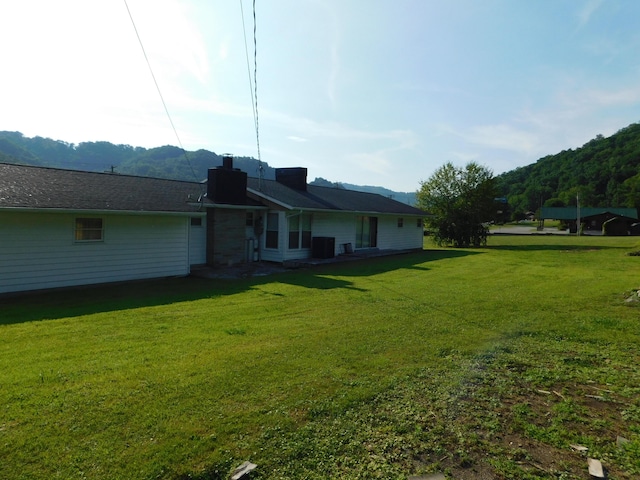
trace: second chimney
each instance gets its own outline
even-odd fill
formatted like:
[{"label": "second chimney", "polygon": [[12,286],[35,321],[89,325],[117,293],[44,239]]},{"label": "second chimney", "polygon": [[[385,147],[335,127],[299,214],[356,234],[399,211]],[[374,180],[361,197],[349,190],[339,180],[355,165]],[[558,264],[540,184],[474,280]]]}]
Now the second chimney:
[{"label": "second chimney", "polygon": [[292,168],[277,168],[275,173],[277,182],[299,191],[307,191],[307,168],[299,167],[294,167]]}]

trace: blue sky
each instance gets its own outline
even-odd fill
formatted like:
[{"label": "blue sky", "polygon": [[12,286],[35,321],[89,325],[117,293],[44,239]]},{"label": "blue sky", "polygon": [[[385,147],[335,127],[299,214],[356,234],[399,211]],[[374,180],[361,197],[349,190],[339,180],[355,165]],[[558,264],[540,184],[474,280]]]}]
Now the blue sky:
[{"label": "blue sky", "polygon": [[[363,185],[379,185],[399,191],[415,191],[445,161],[461,165],[474,160],[497,174],[536,162],[540,157],[583,145],[598,134],[607,136],[640,119],[640,1],[630,0],[256,0],[258,106],[261,159],[274,167],[305,166],[310,176]],[[258,157],[248,71],[253,75],[253,21],[251,0],[65,0],[0,2],[0,40],[3,46],[0,128],[75,143],[100,140],[145,147],[178,144],[154,84],[127,11],[131,13],[183,147]],[[240,5],[244,10],[250,64],[248,68]]]}]

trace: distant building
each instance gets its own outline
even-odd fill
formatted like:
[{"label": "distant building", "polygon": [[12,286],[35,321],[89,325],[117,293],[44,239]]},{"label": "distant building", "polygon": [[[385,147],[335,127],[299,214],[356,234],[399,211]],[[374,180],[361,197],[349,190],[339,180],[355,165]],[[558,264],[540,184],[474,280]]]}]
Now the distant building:
[{"label": "distant building", "polygon": [[541,207],[541,220],[550,219],[566,221],[569,225],[570,231],[577,232],[578,225],[582,225],[584,229],[584,233],[595,232],[603,232],[603,227],[606,223],[609,227],[605,234],[612,235],[627,235],[631,234],[633,224],[638,222],[638,216],[636,208],[624,208],[604,207],[600,208],[586,207],[580,207],[579,212],[580,218],[577,222],[578,207]]}]

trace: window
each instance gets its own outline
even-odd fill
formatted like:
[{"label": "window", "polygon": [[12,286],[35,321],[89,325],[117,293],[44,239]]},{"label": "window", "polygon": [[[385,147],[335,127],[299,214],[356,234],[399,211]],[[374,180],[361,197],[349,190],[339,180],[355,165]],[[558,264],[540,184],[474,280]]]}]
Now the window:
[{"label": "window", "polygon": [[403,226],[403,218],[398,218],[397,222],[397,226],[398,228],[402,228]]},{"label": "window", "polygon": [[75,225],[75,241],[80,242],[94,242],[103,240],[103,220],[100,218],[76,218]]},{"label": "window", "polygon": [[311,226],[311,215],[307,214],[301,216],[301,248],[311,248],[311,241],[312,237]]},{"label": "window", "polygon": [[288,249],[298,249],[300,244],[300,216],[296,214],[288,219],[289,229],[289,244]]},{"label": "window", "polygon": [[311,248],[311,215],[307,214],[295,214],[288,218],[288,226],[289,238],[288,249]]},{"label": "window", "polygon": [[267,218],[265,245],[266,248],[278,249],[278,231],[279,227],[278,223],[279,219],[278,213],[268,213]]},{"label": "window", "polygon": [[246,212],[246,217],[245,226],[250,227],[252,227],[254,224],[254,213],[252,212]]},{"label": "window", "polygon": [[377,217],[361,216],[356,216],[356,248],[362,248],[377,247]]},{"label": "window", "polygon": [[200,217],[191,217],[191,223],[190,221],[191,226],[202,226],[202,218]]},{"label": "window", "polygon": [[416,226],[419,228],[422,228],[423,226],[423,222],[421,218],[418,218],[416,222]]}]

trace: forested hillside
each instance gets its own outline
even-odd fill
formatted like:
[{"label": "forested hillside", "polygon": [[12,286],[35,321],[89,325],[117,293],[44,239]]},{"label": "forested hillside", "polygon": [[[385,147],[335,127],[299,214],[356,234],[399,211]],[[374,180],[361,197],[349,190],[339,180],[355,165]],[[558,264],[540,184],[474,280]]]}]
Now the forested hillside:
[{"label": "forested hillside", "polygon": [[415,192],[396,192],[380,186],[364,186],[341,182],[332,182],[318,176],[314,181],[309,183],[314,185],[345,189],[378,194],[409,205],[415,205],[416,197]]},{"label": "forested hillside", "polygon": [[635,123],[606,138],[600,135],[576,150],[566,150],[554,155],[543,157],[535,163],[497,176],[498,185],[503,196],[507,198],[512,213],[516,219],[527,211],[535,211],[541,206],[559,207],[576,205],[576,198],[579,193],[580,204],[587,207],[634,207],[640,209],[640,124]]},{"label": "forested hillside", "polygon": [[[175,146],[165,146],[149,149],[127,145],[117,145],[107,142],[84,142],[76,145],[62,141],[39,137],[28,138],[19,132],[0,131],[0,162],[15,163],[91,171],[107,172],[164,178],[201,181],[207,177],[207,169],[222,165],[222,156],[206,150],[187,152]],[[318,177],[310,184],[376,193],[393,198],[404,203],[413,204],[415,200],[415,193],[395,192],[382,187],[361,186],[331,182]],[[260,165],[265,179],[275,179],[275,169],[264,162],[259,162],[255,158],[234,156],[234,167],[245,171],[249,176],[258,177]]]},{"label": "forested hillside", "polygon": [[[84,142],[76,145],[58,140],[40,137],[29,138],[18,132],[0,131],[0,161],[7,162],[91,171],[112,171],[116,173],[196,181],[200,181],[206,178],[208,168],[222,165],[222,156],[206,150],[187,152],[175,146],[165,146],[149,149],[127,145],[117,145],[107,142]],[[256,159],[249,157],[234,157],[234,166],[245,171],[251,176],[257,177],[259,164]],[[263,162],[264,178],[275,178],[275,170]]]},{"label": "forested hillside", "polygon": [[[580,148],[567,150],[541,158],[536,163],[496,176],[497,184],[502,196],[507,198],[511,215],[519,219],[528,211],[535,211],[541,206],[574,206],[579,193],[580,204],[586,207],[634,207],[640,209],[640,124],[635,123],[608,137],[598,136]],[[28,138],[17,132],[0,131],[0,162],[18,163],[93,171],[113,171],[117,173],[196,181],[205,180],[208,168],[222,165],[222,156],[206,150],[186,152],[175,146],[165,146],[149,149],[105,142],[84,142],[76,145],[57,140],[39,137]],[[416,193],[394,192],[383,187],[361,186],[329,181],[318,177],[312,184],[377,193],[413,205]],[[259,161],[250,157],[234,157],[234,165],[253,177],[258,177]],[[262,161],[264,179],[275,179],[275,169]]]}]

